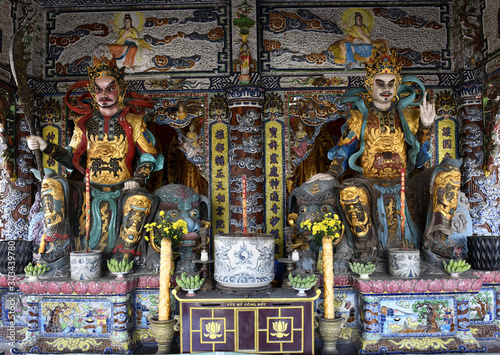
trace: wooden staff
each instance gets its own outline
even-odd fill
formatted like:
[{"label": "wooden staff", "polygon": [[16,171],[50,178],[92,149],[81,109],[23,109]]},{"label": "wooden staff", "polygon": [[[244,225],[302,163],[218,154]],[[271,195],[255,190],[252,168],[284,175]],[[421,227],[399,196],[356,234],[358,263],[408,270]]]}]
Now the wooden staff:
[{"label": "wooden staff", "polygon": [[[37,135],[34,116],[34,95],[32,90],[28,84],[27,66],[30,59],[25,59],[26,55],[24,45],[22,41],[24,34],[24,30],[19,30],[14,35],[11,41],[9,51],[10,64],[13,77],[17,85],[18,89],[17,94],[20,100],[22,109],[25,114],[29,129],[30,135]],[[34,152],[37,168],[40,174],[40,181],[42,181],[44,177],[44,170],[41,150],[37,149]]]}]

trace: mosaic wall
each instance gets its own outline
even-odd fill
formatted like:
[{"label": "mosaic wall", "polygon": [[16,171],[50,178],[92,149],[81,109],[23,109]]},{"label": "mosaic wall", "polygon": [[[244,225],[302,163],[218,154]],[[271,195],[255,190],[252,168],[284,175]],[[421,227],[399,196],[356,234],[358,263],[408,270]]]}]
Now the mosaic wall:
[{"label": "mosaic wall", "polygon": [[[46,50],[48,57],[46,61],[45,74],[46,78],[68,78],[86,75],[87,66],[91,65],[92,53],[99,55],[114,55],[119,63],[130,67],[129,72],[140,72],[147,75],[153,73],[179,74],[187,72],[191,73],[222,75],[229,71],[228,44],[228,6],[192,6],[163,10],[127,11],[123,12],[86,10],[70,11],[47,11],[47,37]],[[130,51],[123,55],[120,51],[131,39],[123,39],[125,22],[127,15],[131,20],[134,34],[132,38],[138,44],[137,54]]]},{"label": "mosaic wall", "polygon": [[9,64],[9,47],[14,26],[13,21],[11,9],[11,2],[2,0],[0,3],[0,22],[2,25],[0,31],[0,64],[6,65],[6,69],[0,66],[0,80],[10,83],[11,77],[10,73],[7,69]]},{"label": "mosaic wall", "polygon": [[[272,73],[289,74],[299,71],[326,71],[342,68],[365,67],[360,62],[369,60],[372,55],[372,46],[381,51],[394,47],[411,70],[439,71],[451,69],[451,59],[449,25],[450,10],[448,4],[438,4],[415,7],[408,4],[402,4],[397,7],[385,6],[367,6],[360,8],[322,5],[307,8],[301,5],[282,4],[262,5],[259,9],[259,35],[262,40],[259,44],[261,60],[259,66],[260,73]],[[365,34],[371,38],[371,44],[352,46],[353,56],[349,58],[350,43],[346,48],[346,33],[355,34],[355,17],[359,13],[362,17],[362,23],[366,29]],[[356,34],[359,39],[363,39],[362,35]]]},{"label": "mosaic wall", "polygon": [[484,27],[483,28],[486,45],[485,56],[492,57],[489,61],[486,66],[487,73],[492,73],[500,68],[500,2],[493,0],[485,0],[485,9],[482,13]]}]

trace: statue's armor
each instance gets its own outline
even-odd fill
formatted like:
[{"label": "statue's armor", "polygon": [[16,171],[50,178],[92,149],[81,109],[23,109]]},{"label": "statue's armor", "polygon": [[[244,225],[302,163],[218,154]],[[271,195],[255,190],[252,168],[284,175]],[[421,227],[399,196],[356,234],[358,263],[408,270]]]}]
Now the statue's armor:
[{"label": "statue's armor", "polygon": [[[141,116],[129,113],[125,118],[125,123],[120,125],[120,112],[110,117],[103,117],[97,110],[86,123],[87,137],[87,166],[90,170],[90,179],[92,183],[104,185],[121,183],[132,178],[137,178],[142,186],[153,169],[153,164],[140,164],[135,170],[135,175],[130,163],[135,155],[135,145],[141,153],[157,154],[156,150],[148,139],[146,126]],[[76,126],[70,145],[73,153],[78,149],[82,139],[82,130]],[[124,130],[130,130],[129,134]]]},{"label": "statue's armor", "polygon": [[[401,172],[401,167],[406,169],[407,163],[407,151],[408,147],[405,141],[403,129],[397,108],[394,106],[387,111],[381,111],[370,105],[366,126],[364,133],[364,149],[357,163],[363,168],[363,176],[370,178],[376,178],[388,180],[400,178]],[[357,110],[352,110],[352,117],[348,120],[348,125],[339,144],[340,146],[351,143],[354,138],[360,138],[363,120],[361,112]],[[417,136],[419,141],[422,142],[428,139],[428,129],[419,128],[419,112],[415,110],[405,109],[404,112],[409,127],[412,134]]]},{"label": "statue's armor", "polygon": [[400,175],[401,168],[406,168],[407,155],[406,154],[406,145],[400,119],[396,108],[386,112],[379,112],[374,108],[370,108],[370,112],[365,133],[365,149],[360,159],[360,165],[364,171],[363,175],[370,178],[394,179]]},{"label": "statue's armor", "polygon": [[100,184],[115,184],[130,179],[131,173],[127,168],[125,161],[127,155],[128,147],[127,136],[123,128],[118,122],[118,115],[111,117],[106,117],[99,119],[95,113],[87,123],[87,136],[88,140],[87,159],[87,165],[90,170],[91,181]]}]

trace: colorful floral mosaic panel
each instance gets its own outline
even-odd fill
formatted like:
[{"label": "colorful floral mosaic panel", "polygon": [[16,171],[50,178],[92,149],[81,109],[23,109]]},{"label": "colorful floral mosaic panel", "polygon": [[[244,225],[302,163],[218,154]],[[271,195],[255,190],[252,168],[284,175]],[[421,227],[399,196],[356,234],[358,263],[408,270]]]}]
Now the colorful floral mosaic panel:
[{"label": "colorful floral mosaic panel", "polygon": [[141,292],[135,294],[135,315],[134,324],[136,328],[145,329],[149,329],[149,315],[157,312],[158,308],[158,294],[154,292]]},{"label": "colorful floral mosaic panel", "polygon": [[469,301],[469,305],[470,319],[471,324],[481,324],[492,323],[495,318],[495,290],[492,288],[482,288],[481,292],[472,295]]},{"label": "colorful floral mosaic panel", "polygon": [[442,336],[451,335],[456,332],[455,298],[451,297],[442,297],[412,298],[397,298],[385,298],[380,301],[380,323],[382,336],[416,336],[420,335],[437,336]]},{"label": "colorful floral mosaic panel", "polygon": [[106,299],[98,299],[91,301],[80,299],[44,299],[40,302],[41,316],[41,324],[40,331],[43,336],[59,336],[80,337],[83,335],[90,337],[100,337],[112,331],[111,317],[112,303]]}]

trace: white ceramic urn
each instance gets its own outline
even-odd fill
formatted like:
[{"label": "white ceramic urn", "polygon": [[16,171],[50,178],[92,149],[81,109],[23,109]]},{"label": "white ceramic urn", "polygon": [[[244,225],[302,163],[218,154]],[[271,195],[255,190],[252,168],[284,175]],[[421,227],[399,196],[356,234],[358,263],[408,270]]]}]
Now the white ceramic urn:
[{"label": "white ceramic urn", "polygon": [[274,236],[270,234],[252,234],[247,236],[237,233],[232,234],[217,234],[214,238],[214,277],[217,282],[223,286],[237,288],[251,288],[268,286],[274,279]]}]

